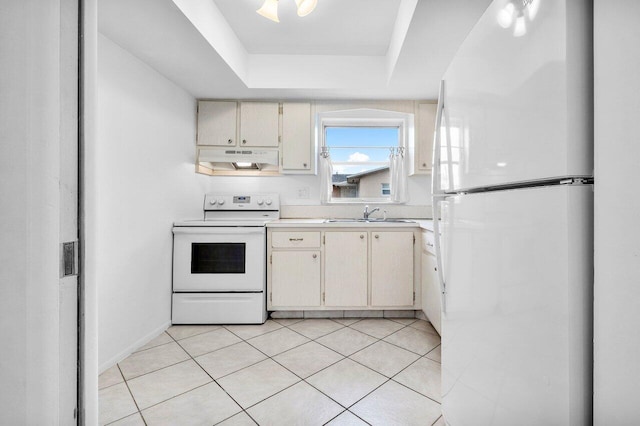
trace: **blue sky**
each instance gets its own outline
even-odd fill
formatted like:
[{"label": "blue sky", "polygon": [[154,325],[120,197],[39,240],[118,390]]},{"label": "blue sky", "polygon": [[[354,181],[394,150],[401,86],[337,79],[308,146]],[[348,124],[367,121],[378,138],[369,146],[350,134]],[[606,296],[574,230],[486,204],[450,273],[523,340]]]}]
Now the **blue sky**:
[{"label": "blue sky", "polygon": [[[398,145],[398,128],[376,127],[326,127],[326,145],[330,147],[332,162],[365,161],[387,161],[389,156],[389,149],[341,148],[339,147],[360,146],[385,147]],[[334,166],[334,172],[356,173],[373,167],[359,166]]]}]

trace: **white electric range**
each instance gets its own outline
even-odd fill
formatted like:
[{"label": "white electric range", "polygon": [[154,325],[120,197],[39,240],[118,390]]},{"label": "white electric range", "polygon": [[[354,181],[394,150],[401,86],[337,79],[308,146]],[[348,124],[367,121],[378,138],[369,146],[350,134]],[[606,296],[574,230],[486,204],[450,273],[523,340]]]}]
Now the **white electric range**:
[{"label": "white electric range", "polygon": [[266,303],[266,222],[279,218],[280,203],[278,194],[206,194],[204,201],[204,219],[174,222],[172,324],[263,324],[267,318]]}]

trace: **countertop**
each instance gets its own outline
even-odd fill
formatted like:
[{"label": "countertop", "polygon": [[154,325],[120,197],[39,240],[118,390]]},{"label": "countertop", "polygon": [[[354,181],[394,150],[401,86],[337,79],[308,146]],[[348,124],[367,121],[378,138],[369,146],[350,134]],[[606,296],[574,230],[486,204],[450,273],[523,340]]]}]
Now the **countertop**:
[{"label": "countertop", "polygon": [[378,228],[382,227],[395,228],[412,228],[419,227],[419,228],[433,231],[433,221],[430,219],[406,219],[414,222],[385,222],[381,221],[367,222],[325,222],[327,218],[315,218],[311,219],[281,219],[268,222],[266,225],[269,228],[325,228],[329,227],[342,228],[366,227],[371,228]]}]

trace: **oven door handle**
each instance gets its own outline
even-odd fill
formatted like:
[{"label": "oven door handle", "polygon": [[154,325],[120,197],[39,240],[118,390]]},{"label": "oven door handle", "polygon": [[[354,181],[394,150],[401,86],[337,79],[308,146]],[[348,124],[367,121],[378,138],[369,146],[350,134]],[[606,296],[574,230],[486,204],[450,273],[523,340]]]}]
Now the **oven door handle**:
[{"label": "oven door handle", "polygon": [[247,235],[251,234],[260,235],[264,235],[266,232],[264,227],[173,227],[173,234],[188,234],[192,235],[197,234],[215,234]]}]

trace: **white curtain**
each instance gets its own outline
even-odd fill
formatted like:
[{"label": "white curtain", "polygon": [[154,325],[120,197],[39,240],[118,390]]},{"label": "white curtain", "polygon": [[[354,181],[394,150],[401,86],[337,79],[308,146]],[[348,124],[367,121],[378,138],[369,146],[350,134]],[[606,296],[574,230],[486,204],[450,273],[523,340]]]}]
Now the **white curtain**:
[{"label": "white curtain", "polygon": [[327,148],[323,147],[320,156],[321,189],[321,202],[324,203],[330,202],[332,198],[333,187],[332,178],[333,173],[333,169],[329,152]]},{"label": "white curtain", "polygon": [[404,151],[404,147],[400,147],[391,153],[389,158],[390,170],[390,174],[391,182],[390,180],[391,201],[399,203],[403,203],[408,201],[408,188],[406,170]]}]

